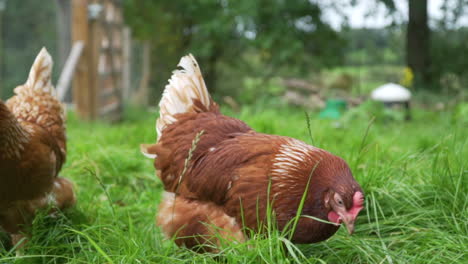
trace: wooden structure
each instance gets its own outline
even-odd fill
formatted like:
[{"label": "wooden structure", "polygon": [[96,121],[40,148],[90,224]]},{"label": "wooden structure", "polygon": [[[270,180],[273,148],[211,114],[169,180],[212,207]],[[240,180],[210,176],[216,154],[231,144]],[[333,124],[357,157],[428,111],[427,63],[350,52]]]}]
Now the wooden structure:
[{"label": "wooden structure", "polygon": [[123,57],[124,47],[124,29],[121,3],[116,0],[72,0],[72,39],[73,43],[83,42],[83,47],[73,80],[73,99],[79,116],[85,120],[104,119],[113,121],[120,120],[123,106],[123,77],[128,78],[124,70],[129,68],[124,66],[128,61]]},{"label": "wooden structure", "polygon": [[56,87],[57,91],[57,96],[59,100],[63,102],[65,100],[66,94],[70,85],[70,81],[71,81],[82,53],[84,45],[82,41],[76,41],[73,46],[69,56],[66,61]]}]

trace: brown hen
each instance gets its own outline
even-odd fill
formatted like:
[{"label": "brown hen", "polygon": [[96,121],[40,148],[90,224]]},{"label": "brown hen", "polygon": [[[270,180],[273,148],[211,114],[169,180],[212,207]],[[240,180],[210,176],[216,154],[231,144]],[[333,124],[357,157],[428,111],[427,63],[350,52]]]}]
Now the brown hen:
[{"label": "brown hen", "polygon": [[52,65],[52,59],[44,47],[35,60],[26,83],[15,88],[15,95],[5,103],[0,100],[0,227],[12,235],[15,244],[22,238],[22,234],[31,222],[37,210],[43,208],[51,207],[61,209],[75,204],[75,197],[72,188],[72,183],[66,179],[57,177],[66,157],[65,119],[63,105],[55,98],[55,90],[51,83]]},{"label": "brown hen", "polygon": [[[288,137],[264,134],[256,132],[240,120],[222,115],[217,104],[212,100],[206,88],[199,66],[193,57],[189,55],[181,59],[179,66],[183,69],[175,70],[165,89],[160,104],[160,115],[156,125],[158,135],[156,144],[142,146],[142,151],[147,157],[154,158],[154,166],[164,185],[165,191],[158,213],[157,222],[167,237],[174,237],[177,244],[193,248],[201,245],[206,251],[208,244],[219,245],[221,237],[231,240],[244,241],[243,227],[262,232],[267,215],[267,208],[270,204],[279,229],[283,231],[294,218],[300,213],[296,227],[291,238],[294,243],[312,243],[325,240],[334,234],[344,221],[350,234],[354,231],[354,222],[364,203],[363,191],[352,175],[351,171],[344,160],[324,150],[308,145],[301,141]],[[298,212],[301,200],[306,195],[302,212]],[[222,230],[219,235],[214,235],[214,230]],[[314,219],[321,219],[328,222],[318,221]]]}]

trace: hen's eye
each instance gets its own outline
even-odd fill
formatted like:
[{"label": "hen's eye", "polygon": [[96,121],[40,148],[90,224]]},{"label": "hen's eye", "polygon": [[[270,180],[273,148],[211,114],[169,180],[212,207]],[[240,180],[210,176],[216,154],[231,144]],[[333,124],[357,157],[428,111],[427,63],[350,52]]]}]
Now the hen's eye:
[{"label": "hen's eye", "polygon": [[335,193],[334,198],[336,204],[338,204],[338,206],[342,206],[344,205],[343,201],[341,197],[338,193]]}]

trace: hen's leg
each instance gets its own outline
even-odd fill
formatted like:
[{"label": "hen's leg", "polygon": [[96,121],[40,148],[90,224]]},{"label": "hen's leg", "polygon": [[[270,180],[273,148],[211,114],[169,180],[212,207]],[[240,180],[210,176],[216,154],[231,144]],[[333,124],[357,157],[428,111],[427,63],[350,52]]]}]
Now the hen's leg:
[{"label": "hen's leg", "polygon": [[175,237],[176,244],[180,246],[183,245],[189,248],[205,251],[216,251],[215,246],[219,246],[224,241],[236,241],[241,242],[245,241],[244,235],[234,218],[227,215],[222,208],[212,203],[203,201],[189,200],[179,196],[175,197],[174,193],[165,192],[164,196],[159,208],[157,219],[157,223],[162,229],[165,235],[170,238]]},{"label": "hen's leg", "polygon": [[23,250],[24,246],[27,242],[28,241],[26,236],[22,234],[11,234],[11,237],[12,245],[16,247],[16,256],[18,257],[23,255]]}]

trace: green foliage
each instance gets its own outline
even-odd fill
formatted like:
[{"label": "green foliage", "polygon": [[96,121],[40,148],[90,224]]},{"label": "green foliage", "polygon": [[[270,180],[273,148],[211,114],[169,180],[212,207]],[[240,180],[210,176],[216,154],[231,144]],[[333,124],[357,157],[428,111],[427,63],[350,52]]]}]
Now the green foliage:
[{"label": "green foliage", "polygon": [[195,54],[203,70],[208,87],[212,90],[224,92],[235,87],[225,82],[218,82],[220,76],[231,74],[233,68],[241,69],[243,77],[253,71],[249,65],[255,61],[259,64],[255,69],[257,77],[270,76],[284,69],[306,74],[312,68],[319,68],[335,65],[341,62],[344,49],[344,41],[330,26],[322,21],[320,8],[317,4],[306,0],[280,1],[216,1],[212,0],[196,1],[156,1],[126,0],[125,5],[126,20],[134,30],[139,39],[151,41],[154,72],[153,83],[155,87],[162,88],[172,69],[182,54],[190,52]]},{"label": "green foliage", "polygon": [[264,1],[255,1],[256,4],[249,13],[250,17],[244,18],[244,21],[251,21],[250,24],[243,22],[247,25],[247,29],[255,34],[253,42],[259,53],[266,62],[278,65],[284,64],[293,65],[305,69],[312,66],[317,67],[321,67],[335,65],[341,61],[341,57],[343,50],[343,41],[330,26],[322,21],[321,17],[322,13],[320,7],[316,4],[309,1],[300,0],[286,1]]},{"label": "green foliage", "polygon": [[[21,85],[26,81],[30,68],[35,57],[43,46],[47,47],[48,51],[55,57],[56,44],[57,34],[55,30],[49,30],[55,28],[56,22],[55,6],[53,3],[45,4],[40,1],[30,0],[22,1],[7,1],[6,8],[1,15],[2,33],[0,36],[1,45],[0,54],[0,61],[1,65],[0,80],[1,97],[4,99],[8,98],[13,94],[13,90],[16,86]],[[54,68],[54,78],[55,80],[61,69]]]},{"label": "green foliage", "polygon": [[[143,157],[138,148],[139,143],[155,142],[154,124],[157,113],[132,109],[126,113],[126,122],[114,125],[99,123],[82,123],[71,113],[68,124],[69,156],[61,175],[72,179],[75,183],[78,200],[77,207],[54,217],[38,215],[32,229],[33,236],[22,257],[16,258],[5,242],[0,245],[0,263],[220,263],[339,263],[465,263],[468,257],[466,248],[468,231],[467,218],[468,184],[467,180],[468,132],[462,120],[453,117],[460,112],[464,118],[466,105],[459,105],[454,111],[434,112],[415,108],[412,122],[369,122],[373,116],[364,113],[374,111],[374,106],[364,105],[363,110],[344,126],[336,127],[334,122],[317,119],[317,113],[310,113],[310,126],[315,145],[343,157],[350,165],[355,176],[365,190],[366,208],[359,216],[354,236],[350,236],[341,228],[335,236],[322,243],[307,245],[292,245],[285,235],[273,228],[268,230],[270,238],[256,234],[245,244],[226,244],[217,254],[196,254],[188,250],[176,247],[172,241],[164,239],[159,229],[154,224],[154,218],[163,188],[154,171],[152,161]],[[285,107],[274,102],[243,107],[239,113],[235,114],[223,107],[223,112],[242,119],[258,131],[295,137],[310,143],[310,136],[303,110]]]},{"label": "green foliage", "polygon": [[431,52],[433,61],[431,71],[432,72],[437,90],[446,90],[448,83],[445,81],[450,77],[458,79],[459,85],[460,87],[456,87],[450,86],[454,89],[449,89],[450,92],[460,92],[462,89],[466,91],[466,85],[468,85],[468,61],[460,54],[468,54],[468,28],[461,28],[457,29],[439,29],[432,32],[432,41]]},{"label": "green foliage", "polygon": [[396,65],[402,65],[405,61],[403,49],[405,49],[405,32],[403,26],[392,26],[378,29],[370,28],[344,28],[341,33],[346,40],[348,44],[346,48],[345,59],[345,63],[349,65],[379,65],[383,64]]},{"label": "green foliage", "polygon": [[280,80],[276,78],[272,78],[267,80],[259,78],[246,77],[243,81],[243,88],[242,93],[238,97],[241,102],[249,104],[253,104],[261,98],[279,98],[280,95],[284,93],[285,89],[280,83]]}]

